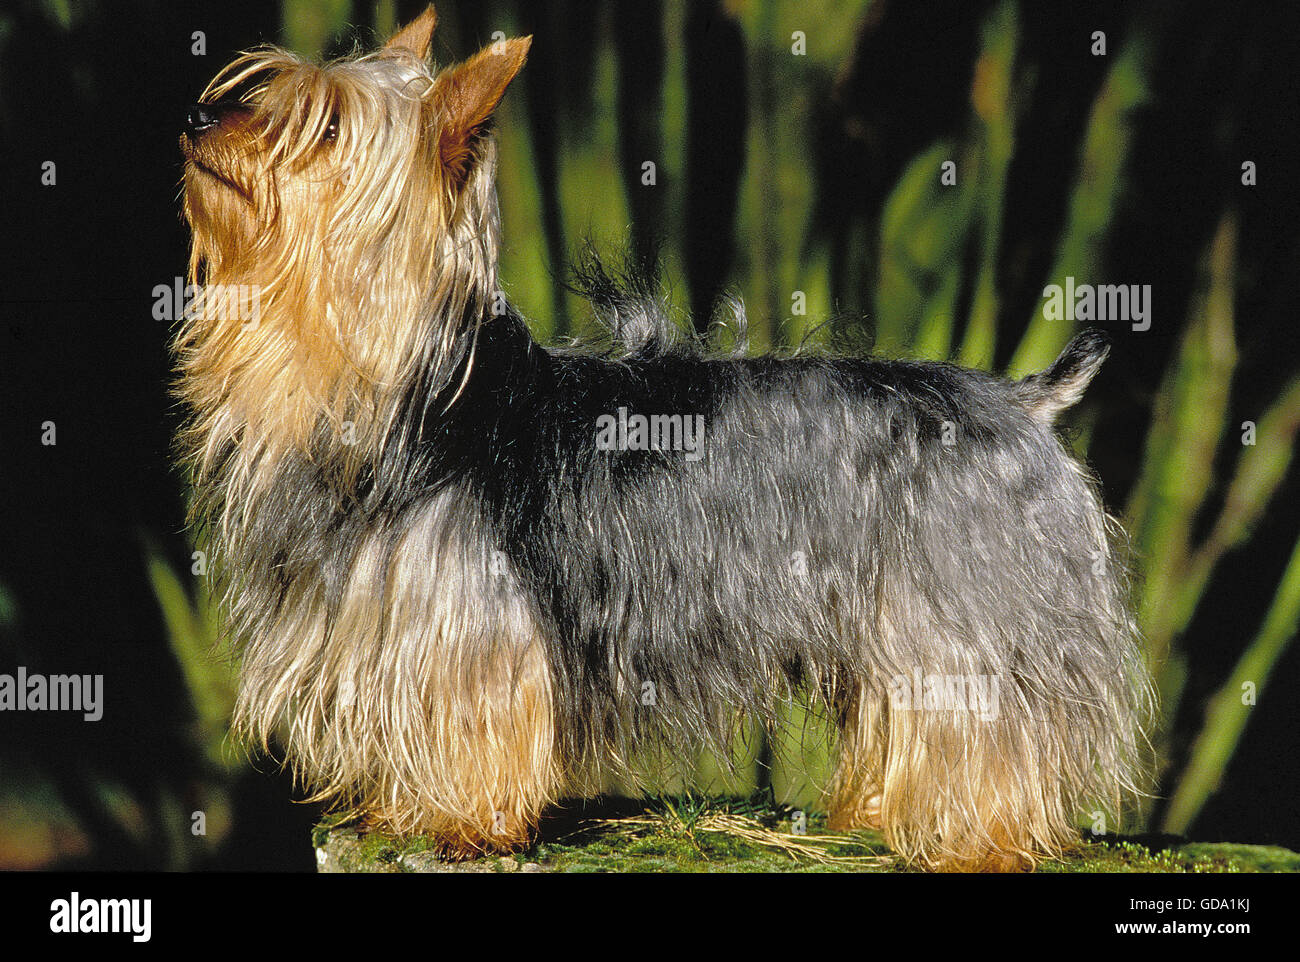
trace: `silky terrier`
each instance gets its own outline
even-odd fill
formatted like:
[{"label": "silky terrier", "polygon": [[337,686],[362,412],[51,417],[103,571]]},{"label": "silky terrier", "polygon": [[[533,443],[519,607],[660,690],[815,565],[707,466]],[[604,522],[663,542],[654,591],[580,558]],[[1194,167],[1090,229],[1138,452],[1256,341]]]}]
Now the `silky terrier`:
[{"label": "silky terrier", "polygon": [[[265,750],[273,741],[316,799],[329,799],[393,834],[426,834],[448,858],[516,850],[530,843],[545,807],[706,749],[726,758],[744,725],[779,727],[797,698],[828,721],[839,757],[825,799],[832,828],[875,827],[907,863],[940,870],[1023,869],[1078,842],[1080,814],[1115,810],[1142,785],[1152,692],[1130,605],[1120,530],[1104,511],[1096,484],[1057,438],[1053,419],[1079,399],[1109,350],[1101,333],[1083,332],[1047,370],[1015,382],[950,365],[800,351],[779,357],[713,350],[673,318],[655,287],[586,260],[579,282],[613,335],[587,346],[542,347],[501,292],[492,118],[532,39],[506,39],[441,72],[427,62],[435,18],[432,7],[375,52],[318,65],[275,47],[244,53],[215,78],[186,120],[183,206],[193,237],[189,279],[198,292],[176,338],[180,393],[190,414],[179,441],[194,488],[194,514],[219,563],[224,621],[241,657],[234,729]],[[219,306],[230,287],[257,291],[255,316],[233,318]]]}]

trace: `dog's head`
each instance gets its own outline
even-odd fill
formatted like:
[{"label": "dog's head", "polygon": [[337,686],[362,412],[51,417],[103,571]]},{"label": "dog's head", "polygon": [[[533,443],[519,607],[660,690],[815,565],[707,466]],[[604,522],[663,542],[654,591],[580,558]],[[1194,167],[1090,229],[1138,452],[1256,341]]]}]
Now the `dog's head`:
[{"label": "dog's head", "polygon": [[[303,408],[296,417],[304,433],[312,422],[311,410],[346,411],[366,385],[392,387],[417,364],[449,369],[465,319],[479,316],[495,293],[498,239],[494,145],[487,131],[494,112],[525,59],[532,38],[505,39],[484,49],[466,62],[437,72],[428,60],[436,16],[431,6],[375,52],[317,65],[281,48],[265,47],[244,54],[220,72],[188,114],[180,141],[184,159],[183,210],[193,234],[189,274],[201,293],[177,344],[194,394],[206,383],[224,396],[270,392]],[[258,330],[205,309],[204,291],[251,287],[260,307]],[[217,403],[216,396],[193,398],[199,407]]]},{"label": "dog's head", "polygon": [[188,114],[180,143],[185,158],[184,195],[186,217],[213,257],[225,258],[252,245],[267,245],[268,233],[303,242],[303,233],[318,233],[321,244],[344,244],[357,236],[370,241],[429,231],[431,223],[446,226],[490,143],[483,134],[507,87],[522,66],[532,38],[506,39],[490,46],[465,63],[436,73],[427,62],[436,17],[432,6],[374,53],[315,65],[281,48],[265,47],[244,54],[220,72]]}]

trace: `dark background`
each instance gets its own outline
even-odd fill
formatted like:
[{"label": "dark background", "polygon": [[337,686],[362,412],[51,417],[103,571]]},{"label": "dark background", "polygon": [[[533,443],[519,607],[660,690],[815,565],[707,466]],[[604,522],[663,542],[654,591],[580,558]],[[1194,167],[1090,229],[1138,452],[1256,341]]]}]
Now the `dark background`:
[{"label": "dark background", "polygon": [[[1139,603],[1165,699],[1160,795],[1185,799],[1176,819],[1162,800],[1145,813],[1148,828],[1182,830],[1196,839],[1300,845],[1296,648],[1298,493],[1292,450],[1300,413],[1294,292],[1300,260],[1297,34],[1293,4],[802,1],[442,3],[434,59],[450,63],[491,42],[493,30],[536,36],[530,59],[501,116],[505,283],[545,338],[585,332],[590,318],[557,281],[569,253],[586,234],[607,245],[662,246],[674,303],[703,323],[720,292],[743,294],[759,346],[791,345],[825,321],[812,339],[872,345],[891,355],[945,356],[1021,375],[1054,353],[1070,332],[1042,325],[1042,288],[1069,273],[1081,282],[1152,284],[1153,326],[1142,334],[1111,321],[1116,349],[1073,424],[1111,504],[1133,532],[1144,576]],[[31,1],[0,11],[0,219],[5,283],[0,291],[0,670],[105,675],[105,718],[92,725],[76,715],[0,713],[0,867],[312,868],[307,832],[316,815],[268,760],[249,761],[223,737],[230,678],[184,532],[185,485],[170,463],[169,323],[152,320],[153,288],[184,273],[187,237],[179,217],[179,132],[185,108],[235,52],[266,40],[337,55],[412,17],[423,3]],[[1257,706],[1206,718],[1209,699],[1232,683],[1243,656],[1261,695]],[[752,779],[794,799],[816,778],[756,771]],[[937,162],[957,159],[960,187],[944,194]],[[642,160],[657,160],[659,185],[640,184]],[[808,315],[791,315],[792,290],[807,292]],[[207,812],[208,835],[191,835],[190,813]],[[1258,444],[1242,446],[1240,424],[1258,422]],[[792,31],[805,31],[808,55],[791,54]],[[1257,164],[1257,186],[1243,186],[1241,164]],[[57,446],[41,444],[42,423],[56,423]],[[1092,55],[1093,31],[1106,32],[1107,55]],[[204,32],[206,55],[191,53],[193,31]],[[42,185],[44,162],[56,163],[56,183]],[[1224,717],[1248,720],[1239,740]]]}]

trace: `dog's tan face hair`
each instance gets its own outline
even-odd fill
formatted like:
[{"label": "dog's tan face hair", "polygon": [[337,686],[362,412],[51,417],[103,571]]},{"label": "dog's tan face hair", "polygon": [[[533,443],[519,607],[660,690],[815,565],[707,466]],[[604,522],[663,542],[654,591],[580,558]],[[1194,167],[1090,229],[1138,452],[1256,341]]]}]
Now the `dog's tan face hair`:
[{"label": "dog's tan face hair", "polygon": [[184,375],[182,392],[199,416],[191,429],[201,464],[232,437],[268,456],[306,446],[322,420],[370,433],[360,450],[373,450],[390,418],[394,393],[427,352],[450,351],[459,329],[445,318],[475,317],[496,289],[497,215],[494,191],[495,148],[487,132],[488,121],[526,57],[531,38],[510,39],[488,47],[465,63],[437,72],[427,62],[436,17],[431,7],[373,54],[317,65],[279,48],[261,48],[240,56],[211,82],[181,139],[184,165],[184,212],[193,232],[189,277],[203,292],[239,285],[256,293],[257,318],[229,318],[200,295],[177,340]]}]

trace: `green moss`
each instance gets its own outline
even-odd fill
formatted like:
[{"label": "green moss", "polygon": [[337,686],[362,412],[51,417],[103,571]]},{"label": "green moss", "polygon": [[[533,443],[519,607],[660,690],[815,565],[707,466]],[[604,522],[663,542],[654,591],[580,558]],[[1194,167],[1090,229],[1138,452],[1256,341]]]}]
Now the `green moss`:
[{"label": "green moss", "polygon": [[[774,803],[770,796],[714,799],[686,794],[658,797],[647,803],[621,802],[621,815],[584,807],[542,828],[542,840],[526,851],[511,856],[486,858],[461,866],[464,871],[513,872],[534,861],[550,872],[826,873],[910,871],[892,856],[878,832],[866,831],[829,835],[824,812],[806,812],[807,835],[789,835],[794,809]],[[1044,873],[1219,873],[1300,871],[1300,855],[1282,848],[1232,844],[1182,843],[1170,839],[1144,840],[1110,838],[1084,842],[1065,858],[1043,862],[1037,870]],[[412,871],[404,857],[430,850],[429,838],[399,839],[377,833],[362,833],[338,815],[322,822],[313,833],[313,843],[328,850],[348,871]],[[779,833],[762,839],[732,829],[737,825]],[[815,848],[821,859],[788,848],[795,841]]]},{"label": "green moss", "polygon": [[336,812],[325,815],[312,831],[312,843],[314,848],[321,848],[335,831],[347,823],[351,817],[347,812]]},{"label": "green moss", "polygon": [[1074,857],[1044,863],[1038,870],[1049,873],[1166,873],[1183,874],[1297,871],[1300,867],[1300,856],[1283,849],[1260,846],[1198,843],[1170,844],[1153,848],[1133,840],[1117,839],[1085,844]]}]

